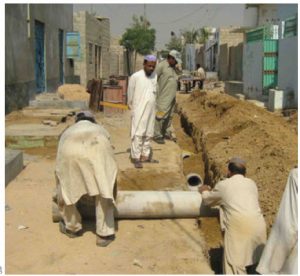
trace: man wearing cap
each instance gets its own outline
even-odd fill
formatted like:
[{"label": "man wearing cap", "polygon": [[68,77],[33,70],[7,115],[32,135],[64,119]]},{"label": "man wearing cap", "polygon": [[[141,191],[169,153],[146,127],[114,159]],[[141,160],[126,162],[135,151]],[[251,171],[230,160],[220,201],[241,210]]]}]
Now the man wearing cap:
[{"label": "man wearing cap", "polygon": [[143,69],[133,74],[130,78],[128,88],[128,105],[132,112],[131,131],[131,160],[134,164],[135,168],[143,168],[143,162],[158,162],[152,159],[150,142],[153,136],[154,131],[156,94],[157,88],[157,76],[154,70],[156,66],[156,57],[152,55],[148,55],[144,57]]},{"label": "man wearing cap", "polygon": [[245,177],[246,171],[246,162],[238,157],[230,159],[228,166],[228,178],[217,183],[213,189],[206,185],[204,185],[199,188],[204,204],[210,206],[220,206],[220,219],[221,227],[224,232],[224,246],[223,269],[223,273],[228,274],[247,274],[247,270],[253,265],[257,264],[266,241],[266,225],[259,205],[258,196],[258,192],[256,184],[253,180]]},{"label": "man wearing cap", "polygon": [[114,197],[114,193],[117,171],[117,167],[110,141],[110,135],[101,125],[97,124],[92,113],[88,111],[83,111],[76,114],[75,124],[66,129],[60,137],[57,154],[55,173],[57,184],[57,199],[59,211],[62,218],[59,224],[59,228],[61,232],[71,238],[80,237],[82,226],[80,214],[75,205],[84,194],[95,197],[96,215],[96,232],[97,236],[96,243],[99,246],[106,246],[115,239],[114,230],[114,208],[115,202]]},{"label": "man wearing cap", "polygon": [[175,105],[177,86],[178,75],[180,74],[181,57],[179,51],[173,50],[169,52],[167,59],[158,64],[156,71],[158,80],[158,90],[156,102],[156,116],[155,120],[154,141],[160,144],[165,144],[164,138],[165,139],[177,140],[172,126],[172,116],[174,111]]}]

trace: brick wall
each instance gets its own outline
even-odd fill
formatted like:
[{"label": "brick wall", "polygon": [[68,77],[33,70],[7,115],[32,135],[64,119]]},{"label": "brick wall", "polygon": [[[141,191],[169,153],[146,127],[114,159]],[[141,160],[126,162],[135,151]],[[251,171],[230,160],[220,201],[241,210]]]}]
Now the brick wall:
[{"label": "brick wall", "polygon": [[108,78],[110,71],[110,57],[109,53],[110,41],[110,22],[108,18],[102,18],[91,15],[85,11],[81,11],[74,14],[74,31],[80,32],[81,56],[79,60],[75,60],[75,74],[80,76],[80,83],[85,86],[90,79],[97,78]]},{"label": "brick wall", "polygon": [[[238,79],[241,79],[240,72],[242,72],[242,54],[241,47],[239,44],[243,43],[244,33],[240,30],[236,28],[219,28],[219,58],[218,56],[219,63],[219,76],[221,80],[226,80],[238,77]],[[231,53],[235,57],[229,57]],[[239,60],[236,62],[232,60],[238,59]],[[235,72],[239,71],[239,73]]]}]

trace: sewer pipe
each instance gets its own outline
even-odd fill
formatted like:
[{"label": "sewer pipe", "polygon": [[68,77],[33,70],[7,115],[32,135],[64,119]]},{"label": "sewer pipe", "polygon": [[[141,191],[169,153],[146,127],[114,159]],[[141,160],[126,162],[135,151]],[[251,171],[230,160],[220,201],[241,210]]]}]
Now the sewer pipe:
[{"label": "sewer pipe", "polygon": [[200,214],[200,208],[202,200],[200,193],[191,191],[119,191],[117,199],[117,208],[116,217],[119,218],[161,218],[189,218],[198,217]]},{"label": "sewer pipe", "polygon": [[[118,191],[116,203],[117,207],[115,211],[115,217],[122,219],[147,219],[187,218],[192,218],[200,216],[200,207],[202,202],[202,198],[199,192],[191,191]],[[81,205],[85,205],[82,211],[81,215],[86,218],[90,218],[95,217],[95,207],[93,201],[81,202]],[[59,213],[57,204],[54,199],[52,206],[52,218],[53,222],[58,222],[61,217]]]},{"label": "sewer pipe", "polygon": [[198,191],[199,188],[202,184],[203,186],[203,181],[200,175],[196,173],[191,173],[186,176],[188,187],[191,191]]}]

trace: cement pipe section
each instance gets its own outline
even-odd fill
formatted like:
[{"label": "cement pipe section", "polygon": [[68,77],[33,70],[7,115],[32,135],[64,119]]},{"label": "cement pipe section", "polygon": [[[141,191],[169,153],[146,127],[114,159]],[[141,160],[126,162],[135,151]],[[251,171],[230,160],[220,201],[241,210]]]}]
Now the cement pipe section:
[{"label": "cement pipe section", "polygon": [[191,191],[119,191],[117,199],[117,210],[116,217],[119,218],[129,219],[162,218],[189,218],[198,217],[200,214],[200,208],[202,200],[200,193]]},{"label": "cement pipe section", "polygon": [[195,173],[191,173],[186,176],[188,187],[191,191],[198,191],[199,188],[202,184],[203,186],[203,181],[200,175]]},{"label": "cement pipe section", "polygon": [[[144,219],[183,218],[194,218],[200,216],[200,207],[202,202],[202,198],[199,192],[191,191],[119,191],[116,202],[117,208],[116,207],[115,217],[122,219]],[[95,215],[95,205],[88,202],[81,202],[81,205],[84,205],[80,212],[83,218],[93,218]],[[53,200],[52,211],[52,218],[53,222],[58,222],[61,217],[58,211],[57,203]]]}]

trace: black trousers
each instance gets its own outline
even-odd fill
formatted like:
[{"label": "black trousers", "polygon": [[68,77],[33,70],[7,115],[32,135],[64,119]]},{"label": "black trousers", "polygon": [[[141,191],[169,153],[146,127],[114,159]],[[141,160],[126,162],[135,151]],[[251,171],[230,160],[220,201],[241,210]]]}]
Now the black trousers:
[{"label": "black trousers", "polygon": [[204,80],[193,80],[193,88],[195,88],[196,82],[198,83],[198,87],[201,91],[203,88]]}]

